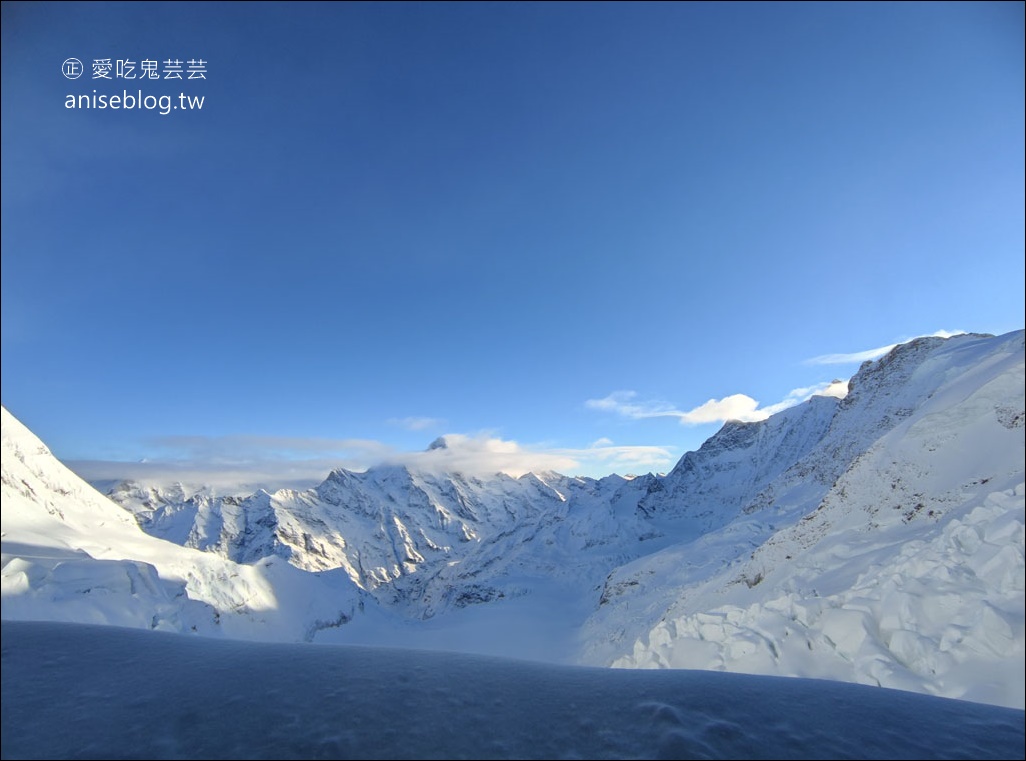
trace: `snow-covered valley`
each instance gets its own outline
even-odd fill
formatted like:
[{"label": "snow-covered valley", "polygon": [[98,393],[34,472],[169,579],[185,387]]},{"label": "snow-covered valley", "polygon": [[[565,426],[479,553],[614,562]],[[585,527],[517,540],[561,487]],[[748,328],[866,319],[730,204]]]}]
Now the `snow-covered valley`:
[{"label": "snow-covered valley", "polygon": [[705,669],[855,682],[1023,709],[1024,701],[1024,334],[917,339],[860,368],[845,398],[817,397],[756,423],[729,423],[665,476],[578,478],[552,473],[483,477],[383,465],[361,473],[337,469],[313,490],[226,494],[198,485],[129,482],[103,483],[104,497],[58,462],[33,434],[3,409],[3,619],[101,624],[252,640],[428,648],[596,666]]}]

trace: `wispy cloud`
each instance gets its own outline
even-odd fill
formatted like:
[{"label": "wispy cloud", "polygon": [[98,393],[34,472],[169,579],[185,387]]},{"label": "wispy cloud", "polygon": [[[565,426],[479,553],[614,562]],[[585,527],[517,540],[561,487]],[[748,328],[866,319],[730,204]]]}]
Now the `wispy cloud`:
[{"label": "wispy cloud", "polygon": [[177,435],[152,437],[144,440],[148,448],[159,453],[161,457],[172,461],[209,462],[216,464],[230,464],[236,462],[250,462],[255,458],[292,459],[316,456],[370,457],[383,456],[390,451],[389,447],[375,440],[354,438],[339,439],[322,437],[292,437],[247,435],[225,436],[186,436]]},{"label": "wispy cloud", "polygon": [[339,467],[362,470],[370,463],[381,462],[395,451],[382,442],[366,439],[347,439],[259,436],[165,436],[149,438],[146,442],[149,457],[139,461],[73,461],[66,463],[88,481],[134,480],[144,483],[166,483],[179,482],[191,485],[205,485],[223,493],[249,493],[261,488],[272,491],[281,488],[307,488],[323,480],[332,469]]},{"label": "wispy cloud", "polygon": [[666,402],[638,400],[635,391],[617,391],[601,399],[591,399],[585,403],[588,408],[612,412],[628,418],[639,419],[666,417],[675,419],[683,425],[697,425],[735,420],[742,422],[754,422],[763,420],[775,413],[803,402],[815,395],[823,395],[841,398],[847,393],[847,381],[834,381],[808,387],[793,389],[782,401],[764,407],[756,399],[744,394],[735,394],[719,399],[711,399],[689,410],[682,410]]},{"label": "wispy cloud", "polygon": [[614,445],[611,440],[603,438],[583,448],[556,447],[543,444],[522,444],[486,432],[475,434],[449,434],[443,437],[446,446],[420,451],[399,451],[379,441],[360,439],[339,439],[250,436],[165,436],[149,441],[155,456],[140,462],[106,461],[74,461],[67,464],[90,482],[132,480],[147,484],[182,483],[195,488],[203,485],[221,493],[244,494],[260,489],[272,491],[282,488],[304,489],[316,485],[338,466],[359,472],[379,464],[401,464],[416,470],[440,473],[455,472],[484,476],[501,472],[517,478],[527,472],[555,471],[571,475],[579,474],[604,475],[612,472],[631,473],[666,470],[678,457],[670,447],[654,446]]},{"label": "wispy cloud", "polygon": [[[844,364],[854,364],[877,359],[886,354],[900,344],[912,339],[911,338],[888,345],[866,350],[848,353],[825,354],[805,360],[804,364],[817,365]],[[966,331],[953,331],[939,330],[929,335],[934,337],[948,338],[962,334]]]},{"label": "wispy cloud", "polygon": [[584,464],[589,464],[597,471],[606,472],[610,471],[624,474],[667,471],[679,458],[680,454],[673,448],[666,446],[642,445],[615,445],[610,439],[603,437],[584,450],[565,450]]},{"label": "wispy cloud", "polygon": [[821,383],[812,386],[792,389],[782,401],[763,407],[759,411],[767,417],[780,411],[802,403],[815,396],[826,396],[841,399],[847,395],[849,388],[848,380],[835,380]]},{"label": "wispy cloud", "polygon": [[438,428],[447,424],[444,419],[428,417],[405,417],[403,418],[390,418],[387,424],[398,426],[410,431],[420,431],[434,428]]},{"label": "wispy cloud", "polygon": [[733,419],[745,422],[764,419],[766,415],[759,410],[759,404],[755,399],[743,394],[737,394],[719,399],[711,399],[689,410],[681,410],[666,402],[654,400],[638,400],[636,391],[616,391],[601,399],[591,399],[586,401],[586,406],[591,409],[611,412],[633,419],[642,419],[666,417],[675,419],[684,425],[697,425]]},{"label": "wispy cloud", "polygon": [[[630,419],[673,418],[683,425],[698,425],[736,420],[743,422],[757,422],[783,410],[801,403],[816,395],[842,398],[847,394],[848,381],[835,380],[792,390],[781,400],[765,406],[746,394],[735,394],[718,399],[712,398],[690,409],[681,409],[667,401],[639,399],[636,392],[627,390],[615,391],[603,398],[586,400],[585,405],[590,409],[611,412]],[[858,352],[823,355],[806,360],[804,364],[823,365],[858,363],[879,358],[897,346],[897,343]],[[963,334],[964,331],[938,330],[930,336],[945,338]]]},{"label": "wispy cloud", "polygon": [[562,472],[573,469],[578,463],[562,452],[523,446],[517,442],[484,433],[475,435],[457,434],[448,434],[441,438],[445,444],[424,451],[392,453],[385,461],[408,466],[414,469],[435,472],[456,472],[483,475],[501,472],[517,477],[527,472],[552,470]]},{"label": "wispy cloud", "polygon": [[531,472],[555,471],[566,474],[588,473],[605,475],[611,472],[646,472],[650,470],[664,470],[675,462],[677,455],[669,447],[642,445],[614,445],[609,438],[602,438],[585,448],[554,447],[543,444],[523,444],[487,434],[472,435],[449,434],[444,437],[445,446],[422,451],[398,454],[388,459],[417,469],[438,472],[459,472],[481,474],[505,473],[515,477]]},{"label": "wispy cloud", "polygon": [[147,460],[138,462],[82,460],[65,462],[68,466],[85,480],[95,483],[129,480],[148,485],[180,483],[196,488],[207,487],[215,493],[245,495],[262,489],[272,492],[282,488],[305,489],[318,484],[335,468],[342,467],[354,470],[364,470],[362,462],[343,459],[308,459],[304,460],[257,460],[230,465],[213,463],[157,460]]},{"label": "wispy cloud", "polygon": [[590,399],[585,402],[587,408],[614,412],[624,416],[636,419],[663,417],[679,417],[682,413],[669,403],[655,400],[637,401],[637,392],[628,390],[615,391],[601,399]]}]

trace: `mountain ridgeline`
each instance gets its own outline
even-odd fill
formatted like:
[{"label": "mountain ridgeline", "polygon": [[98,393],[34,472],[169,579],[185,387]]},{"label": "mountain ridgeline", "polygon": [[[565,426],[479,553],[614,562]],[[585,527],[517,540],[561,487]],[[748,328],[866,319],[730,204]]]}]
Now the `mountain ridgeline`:
[{"label": "mountain ridgeline", "polygon": [[[341,642],[376,615],[413,630],[517,617],[558,627],[563,643],[544,658],[601,665],[702,668],[843,679],[1022,708],[1024,676],[1024,332],[995,337],[979,335],[916,339],[861,367],[844,398],[817,397],[756,423],[730,422],[667,474],[595,479],[548,473],[478,477],[384,465],[361,473],[337,469],[315,488],[227,496],[179,484],[117,483],[106,491],[149,534],[242,568],[278,563],[289,566],[287,594],[300,594],[306,577],[339,591],[348,600],[336,616],[308,605],[306,639]],[[502,642],[495,649],[517,655]]]}]

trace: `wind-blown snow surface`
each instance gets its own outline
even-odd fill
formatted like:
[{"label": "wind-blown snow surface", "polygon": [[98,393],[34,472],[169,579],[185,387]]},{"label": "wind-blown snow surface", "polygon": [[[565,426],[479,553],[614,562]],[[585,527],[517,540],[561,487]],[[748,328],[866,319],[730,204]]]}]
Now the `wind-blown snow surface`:
[{"label": "wind-blown snow surface", "polygon": [[144,536],[122,510],[92,491],[47,454],[42,444],[4,411],[3,464],[3,617],[113,623],[263,639],[427,647],[572,663],[648,667],[683,666],[854,681],[1022,708],[1024,704],[1024,333],[918,339],[859,369],[846,399],[819,397],[754,424],[730,423],[664,477],[586,479],[549,473],[479,478],[385,466],[357,474],[338,469],[316,489],[224,497],[174,486],[121,483],[110,492],[154,537]]},{"label": "wind-blown snow surface", "polygon": [[1025,745],[1023,711],[840,683],[690,671],[629,671],[547,665],[478,656],[372,648],[229,642],[107,627],[46,623],[4,622],[2,634],[2,757],[6,758],[762,758],[1020,758]]}]

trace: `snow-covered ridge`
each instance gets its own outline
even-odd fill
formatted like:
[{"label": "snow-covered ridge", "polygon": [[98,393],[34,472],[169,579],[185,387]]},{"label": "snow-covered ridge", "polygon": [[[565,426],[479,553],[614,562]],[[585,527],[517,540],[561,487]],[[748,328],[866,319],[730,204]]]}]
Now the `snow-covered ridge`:
[{"label": "snow-covered ridge", "polygon": [[[316,578],[282,563],[265,560],[248,566],[144,534],[131,514],[100,494],[54,458],[45,445],[3,407],[2,412],[2,528],[2,570],[0,576],[4,619],[69,621],[249,638],[312,639],[311,622],[352,617],[363,597],[342,574]],[[286,594],[301,586],[301,596]]]},{"label": "snow-covered ridge", "polygon": [[[244,625],[248,637],[449,647],[591,664],[648,667],[682,666],[855,681],[1023,707],[1023,545],[1024,421],[1023,331],[997,337],[970,335],[915,340],[860,368],[843,400],[819,396],[758,423],[730,423],[664,476],[573,478],[551,473],[486,478],[421,472],[394,465],[357,473],[337,469],[316,489],[228,496],[172,485],[117,484],[110,493],[150,533],[190,548],[189,564],[198,557],[221,561],[228,578],[254,579],[270,585],[277,624]],[[96,510],[124,524],[124,515],[82,484],[58,483],[46,464],[44,482],[27,494],[7,472],[7,460],[25,462],[38,443],[19,434],[9,456],[5,410],[4,564],[25,554],[7,549],[29,525],[23,517],[7,537],[9,492],[30,503],[34,515],[56,505],[76,527],[83,519],[68,504],[101,502]],[[30,574],[5,584],[4,616],[34,594],[39,587]],[[203,596],[186,586],[185,594],[221,611],[232,607]],[[167,552],[164,542],[126,556],[146,563],[147,552]],[[92,529],[84,527],[66,545],[87,547]],[[154,562],[161,580],[182,577]]]},{"label": "snow-covered ridge", "polygon": [[[620,580],[655,574],[674,558],[682,562],[647,593],[659,615],[615,666],[705,668],[837,678],[1020,707],[1024,704],[1024,540],[1023,333],[998,338],[922,339],[862,368],[818,447],[743,510],[745,518],[728,527],[735,537],[746,536],[752,544],[726,564],[692,570],[718,539],[716,532],[662,557],[645,558],[621,572]],[[794,511],[783,497],[802,492],[808,496]]]}]

